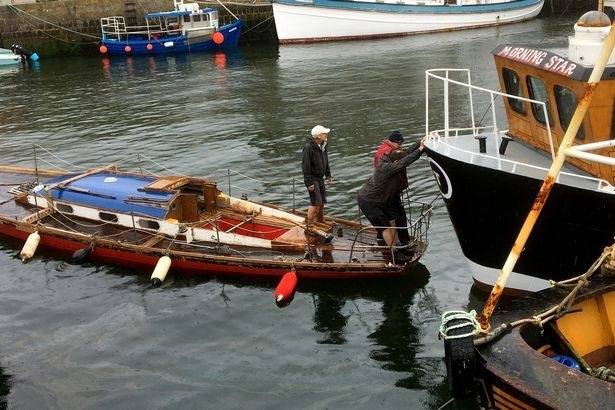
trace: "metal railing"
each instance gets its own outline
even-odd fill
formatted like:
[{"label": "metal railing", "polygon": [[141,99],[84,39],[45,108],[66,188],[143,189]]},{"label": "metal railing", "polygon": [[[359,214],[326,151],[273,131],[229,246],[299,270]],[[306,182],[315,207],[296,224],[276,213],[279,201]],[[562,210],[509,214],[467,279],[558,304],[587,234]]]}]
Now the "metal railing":
[{"label": "metal railing", "polygon": [[[451,129],[450,125],[449,106],[450,102],[449,91],[449,84],[467,88],[468,92],[471,123],[471,127],[457,127],[456,130],[465,130],[472,131],[473,136],[477,136],[481,130],[485,130],[490,129],[493,136],[494,143],[496,148],[495,151],[498,158],[500,157],[499,148],[503,134],[498,125],[495,103],[495,98],[498,96],[528,102],[542,108],[543,114],[547,120],[545,125],[547,133],[552,158],[555,158],[555,153],[547,108],[545,102],[491,90],[473,85],[472,86],[470,70],[466,69],[431,69],[425,71],[426,81],[426,88],[425,102],[426,106],[425,117],[425,135],[430,134],[429,107],[429,82],[430,78],[442,81],[444,86],[444,139],[448,139]],[[474,107],[474,98],[473,91],[489,94],[492,125],[481,127],[476,125]],[[449,73],[465,73],[467,77],[467,83],[455,80],[449,77]],[[444,73],[441,75],[436,73]]]},{"label": "metal railing", "polygon": [[[474,164],[477,158],[492,160],[499,163],[501,169],[503,164],[508,164],[510,167],[509,171],[510,173],[528,176],[520,171],[524,168],[538,171],[546,175],[548,168],[508,159],[471,151],[461,148],[449,143],[440,135],[444,130],[433,130],[427,136],[428,140],[433,141],[435,148],[440,144],[445,145],[446,149],[445,155],[450,155],[453,150],[469,156],[469,163]],[[609,182],[603,179],[591,176],[566,172],[560,172],[556,180],[559,183],[562,175],[574,179],[594,182],[596,186],[595,190],[600,191],[615,189]],[[455,138],[459,136],[459,131],[465,131],[468,129],[450,129],[455,135],[448,138]],[[581,151],[584,146],[589,144],[574,146],[570,151]],[[608,157],[610,161],[615,165],[615,159]],[[615,141],[611,140],[610,146],[615,145]],[[574,153],[569,156],[575,156]],[[577,156],[581,157],[582,153]]]},{"label": "metal railing", "polygon": [[[434,69],[426,71],[426,134],[436,147],[440,143],[445,144],[448,156],[453,150],[469,156],[469,162],[473,164],[477,158],[492,160],[501,171],[503,165],[509,165],[512,173],[520,174],[519,170],[523,168],[534,170],[546,173],[548,168],[530,164],[501,157],[499,149],[503,136],[510,138],[507,134],[507,130],[499,128],[497,120],[495,101],[496,96],[528,102],[540,106],[547,121],[545,125],[552,159],[555,159],[555,150],[545,102],[535,100],[487,89],[472,85],[470,71],[466,69]],[[450,127],[449,84],[467,88],[471,122],[470,126],[464,127]],[[429,110],[429,78],[442,81],[444,86],[444,128],[430,131]],[[484,153],[479,153],[463,149],[449,143],[449,138],[458,138],[461,133],[470,133],[475,137],[480,135],[493,140],[495,156]],[[567,155],[590,161],[600,162],[609,165],[615,165],[615,159],[610,157],[588,153],[588,151],[615,146],[615,140],[610,140],[597,143],[577,145],[570,149]],[[473,91],[476,91],[489,94],[491,115],[493,124],[485,126],[476,125],[474,114],[474,98]],[[561,171],[557,178],[558,183],[562,175],[574,179],[595,182],[597,191],[608,191],[615,192],[613,185],[604,179],[578,174]],[[452,72],[465,73],[467,83],[449,78]]]},{"label": "metal railing", "polygon": [[414,220],[410,218],[407,226],[396,226],[395,229],[407,229],[410,237],[410,242],[405,245],[382,246],[378,245],[357,245],[358,242],[363,242],[358,239],[367,231],[372,232],[377,229],[384,229],[393,228],[390,226],[371,226],[373,225],[362,226],[356,233],[353,239],[348,260],[349,263],[353,261],[353,254],[357,249],[366,250],[381,250],[391,252],[392,263],[395,263],[395,256],[393,250],[411,249],[415,247],[420,243],[428,244],[428,232],[431,225],[431,217],[433,212],[434,202],[442,195],[438,195],[428,203],[417,201],[408,201],[409,205],[409,210],[411,210],[413,205],[420,210],[419,217]]}]

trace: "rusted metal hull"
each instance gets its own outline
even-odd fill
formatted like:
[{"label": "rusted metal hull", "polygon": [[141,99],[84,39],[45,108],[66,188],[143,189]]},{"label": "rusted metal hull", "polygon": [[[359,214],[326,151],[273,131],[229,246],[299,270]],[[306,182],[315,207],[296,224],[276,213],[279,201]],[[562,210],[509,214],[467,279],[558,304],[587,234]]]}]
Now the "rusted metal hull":
[{"label": "rusted metal hull", "polygon": [[[565,366],[539,352],[533,344],[537,343],[544,334],[549,335],[552,324],[548,324],[544,329],[531,325],[519,326],[492,343],[477,347],[477,361],[476,390],[481,404],[488,408],[548,408],[559,409],[610,408],[615,402],[615,384],[595,378],[585,373]],[[509,323],[520,318],[529,317],[558,303],[565,294],[554,288],[501,306],[494,319],[498,323]],[[611,278],[592,278],[592,286],[578,299],[581,300],[615,290],[615,283]],[[550,342],[555,346],[558,342],[553,336]]]}]

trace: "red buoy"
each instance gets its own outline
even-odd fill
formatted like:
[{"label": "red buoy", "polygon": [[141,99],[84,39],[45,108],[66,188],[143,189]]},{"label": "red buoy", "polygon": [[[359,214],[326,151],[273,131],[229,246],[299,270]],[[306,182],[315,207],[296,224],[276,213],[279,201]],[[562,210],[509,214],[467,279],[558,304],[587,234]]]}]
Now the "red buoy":
[{"label": "red buoy", "polygon": [[297,283],[297,276],[294,271],[290,271],[285,273],[276,288],[274,292],[274,296],[275,302],[278,307],[283,307],[289,304],[293,300],[296,287]]},{"label": "red buoy", "polygon": [[213,42],[218,45],[221,45],[224,41],[224,35],[220,32],[215,32],[212,37]]},{"label": "red buoy", "polygon": [[108,48],[104,45],[101,45],[99,48],[99,52],[102,54],[106,54],[108,52]]},{"label": "red buoy", "polygon": [[149,42],[146,46],[146,48],[148,51],[152,51],[154,48],[154,46],[150,43]]},{"label": "red buoy", "polygon": [[128,45],[124,47],[125,54],[126,53],[130,53],[132,51],[132,47]]}]

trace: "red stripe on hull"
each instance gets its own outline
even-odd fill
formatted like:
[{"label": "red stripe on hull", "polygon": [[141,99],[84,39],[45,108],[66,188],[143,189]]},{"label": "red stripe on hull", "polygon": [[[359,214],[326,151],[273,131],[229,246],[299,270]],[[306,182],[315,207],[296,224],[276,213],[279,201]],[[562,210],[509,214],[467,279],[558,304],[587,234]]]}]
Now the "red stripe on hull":
[{"label": "red stripe on hull", "polygon": [[[286,266],[247,266],[259,264],[267,265],[267,261],[257,262],[247,262],[243,264],[227,261],[204,261],[173,257],[172,271],[198,275],[250,276],[248,277],[275,278],[280,277],[292,267],[290,263]],[[325,270],[314,268],[302,268],[295,263],[296,274],[301,278],[324,279],[349,279],[397,277],[405,275],[416,263],[403,269],[387,270],[360,270],[356,269],[340,270]],[[96,246],[89,257],[94,260],[115,265],[139,268],[154,268],[160,256],[133,252],[125,250]],[[40,247],[56,251],[64,255],[70,255],[75,251],[86,246],[86,243],[39,232],[41,236]],[[9,237],[23,241],[27,239],[29,232],[20,230],[9,224],[0,223],[0,234]]]}]

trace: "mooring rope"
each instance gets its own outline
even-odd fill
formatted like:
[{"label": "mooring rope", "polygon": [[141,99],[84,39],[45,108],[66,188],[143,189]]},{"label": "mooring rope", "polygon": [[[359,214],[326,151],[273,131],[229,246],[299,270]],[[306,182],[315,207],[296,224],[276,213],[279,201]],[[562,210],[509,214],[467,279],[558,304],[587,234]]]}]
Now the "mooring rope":
[{"label": "mooring rope", "polygon": [[[11,10],[15,12],[15,10],[27,15],[32,18],[60,29],[82,36],[87,37],[93,38],[99,40],[101,39],[101,37],[92,35],[85,33],[78,32],[74,30],[63,27],[57,24],[44,19],[38,17],[19,8],[13,5],[7,5]],[[82,44],[87,44],[86,42]]]},{"label": "mooring rope", "polygon": [[[447,311],[442,314],[442,322],[439,331],[439,336],[444,340],[464,338],[469,336],[473,336],[481,332],[481,326],[476,317],[476,311],[473,310],[468,312],[457,310],[453,310],[451,311]],[[469,327],[472,329],[466,333],[455,335],[449,335],[449,332],[456,329],[464,328]],[[448,327],[449,322],[454,320],[460,320],[463,322]]]}]

